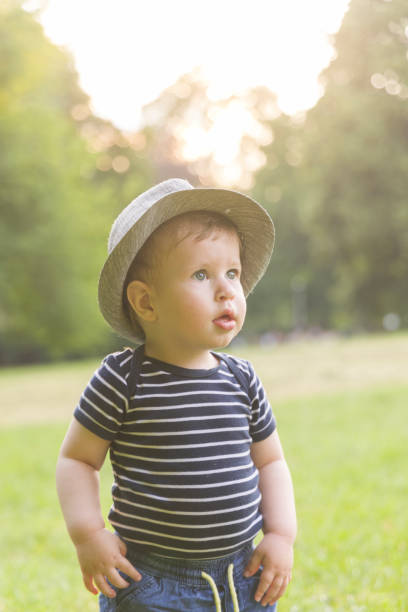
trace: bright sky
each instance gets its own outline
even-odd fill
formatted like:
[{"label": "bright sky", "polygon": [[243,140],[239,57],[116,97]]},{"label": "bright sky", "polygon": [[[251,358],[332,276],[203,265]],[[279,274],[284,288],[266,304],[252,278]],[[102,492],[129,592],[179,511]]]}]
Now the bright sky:
[{"label": "bright sky", "polygon": [[[334,55],[327,35],[337,32],[350,0],[199,0],[48,0],[47,6],[41,18],[47,35],[56,43],[67,47],[73,53],[82,88],[91,96],[93,112],[110,120],[122,129],[131,130],[140,127],[141,107],[154,99],[181,75],[201,65],[210,84],[209,95],[215,99],[237,93],[255,85],[266,85],[276,92],[281,110],[290,114],[312,107],[321,93],[318,83],[318,75]],[[44,4],[44,0],[28,0],[27,9]]]}]

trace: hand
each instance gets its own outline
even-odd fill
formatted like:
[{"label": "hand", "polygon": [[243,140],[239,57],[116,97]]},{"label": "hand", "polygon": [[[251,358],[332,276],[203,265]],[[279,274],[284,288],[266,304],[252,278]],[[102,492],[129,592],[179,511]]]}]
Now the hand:
[{"label": "hand", "polygon": [[254,551],[245,569],[244,576],[249,577],[254,575],[262,564],[263,568],[255,596],[255,600],[259,602],[264,606],[275,603],[283,594],[287,587],[291,579],[291,572],[293,564],[293,543],[289,539],[274,533],[267,533]]},{"label": "hand", "polygon": [[125,588],[130,584],[122,578],[118,571],[120,570],[136,581],[141,581],[141,575],[126,558],[126,545],[120,538],[108,530],[104,528],[97,531],[91,532],[88,537],[76,543],[76,548],[85,587],[93,594],[98,594],[98,589],[108,597],[112,598],[116,596],[116,591],[108,584],[107,579],[114,585],[119,588]]}]

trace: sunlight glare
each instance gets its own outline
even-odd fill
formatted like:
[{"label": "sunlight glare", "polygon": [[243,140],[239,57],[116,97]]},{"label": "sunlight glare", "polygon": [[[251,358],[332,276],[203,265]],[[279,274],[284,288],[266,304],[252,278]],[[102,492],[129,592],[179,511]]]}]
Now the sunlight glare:
[{"label": "sunlight glare", "polygon": [[[108,0],[48,0],[41,21],[48,36],[56,43],[67,47],[73,53],[82,86],[90,95],[94,112],[112,121],[122,129],[139,129],[141,119],[141,108],[177,80],[181,74],[189,72],[196,66],[202,66],[210,85],[208,95],[213,99],[222,99],[260,84],[276,92],[279,105],[284,112],[292,113],[312,107],[322,93],[317,80],[319,73],[333,55],[327,35],[337,31],[350,0],[253,0],[249,6],[246,2],[208,0],[202,3],[179,0],[169,3],[165,0],[120,0],[114,4]],[[179,97],[188,96],[189,91],[181,91]]]},{"label": "sunlight glare", "polygon": [[[318,76],[335,55],[329,37],[339,29],[350,0],[252,0],[250,4],[234,0],[191,2],[187,0],[137,0],[119,0],[115,3],[105,0],[37,0],[37,4],[46,3],[40,18],[46,33],[56,44],[63,45],[73,54],[81,86],[90,96],[90,105],[72,109],[73,118],[79,121],[89,111],[112,122],[122,130],[135,133],[142,128],[142,109],[170,86],[179,100],[188,98],[193,87],[177,80],[184,74],[192,74],[207,85],[207,96],[210,102],[209,127],[200,124],[200,103],[188,106],[186,112],[173,125],[178,141],[178,149],[174,153],[181,163],[187,162],[205,185],[213,176],[222,186],[238,185],[247,190],[252,186],[252,174],[265,163],[265,156],[258,148],[272,143],[274,134],[255,117],[272,120],[282,112],[299,117],[317,102],[323,91]],[[106,155],[100,162],[101,170],[112,168],[117,172],[127,172],[129,160],[121,155],[111,159]],[[106,149],[109,135],[85,133],[89,150],[103,153]],[[404,95],[387,74],[384,82],[375,74],[372,81],[374,87],[384,87],[390,95]],[[287,150],[287,162],[294,166],[301,164],[302,154],[295,145]],[[275,93],[276,103],[268,96],[253,96],[254,102],[251,107],[250,90],[262,86]],[[281,196],[274,192],[270,197],[276,200]],[[31,9],[36,0],[30,0]]]}]

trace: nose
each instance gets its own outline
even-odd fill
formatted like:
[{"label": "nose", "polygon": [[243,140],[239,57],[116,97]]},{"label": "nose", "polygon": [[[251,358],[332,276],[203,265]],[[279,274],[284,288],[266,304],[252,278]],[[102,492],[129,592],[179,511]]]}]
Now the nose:
[{"label": "nose", "polygon": [[219,301],[223,301],[232,300],[235,296],[235,289],[232,283],[227,279],[223,277],[218,280],[216,291],[216,299]]}]

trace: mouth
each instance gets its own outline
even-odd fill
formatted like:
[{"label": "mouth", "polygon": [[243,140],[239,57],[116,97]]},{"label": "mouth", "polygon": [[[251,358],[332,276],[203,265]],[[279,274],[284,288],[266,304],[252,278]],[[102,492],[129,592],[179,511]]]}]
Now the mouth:
[{"label": "mouth", "polygon": [[233,313],[228,311],[224,313],[220,316],[213,320],[214,324],[222,329],[227,330],[231,330],[235,327],[236,323],[236,321]]}]

